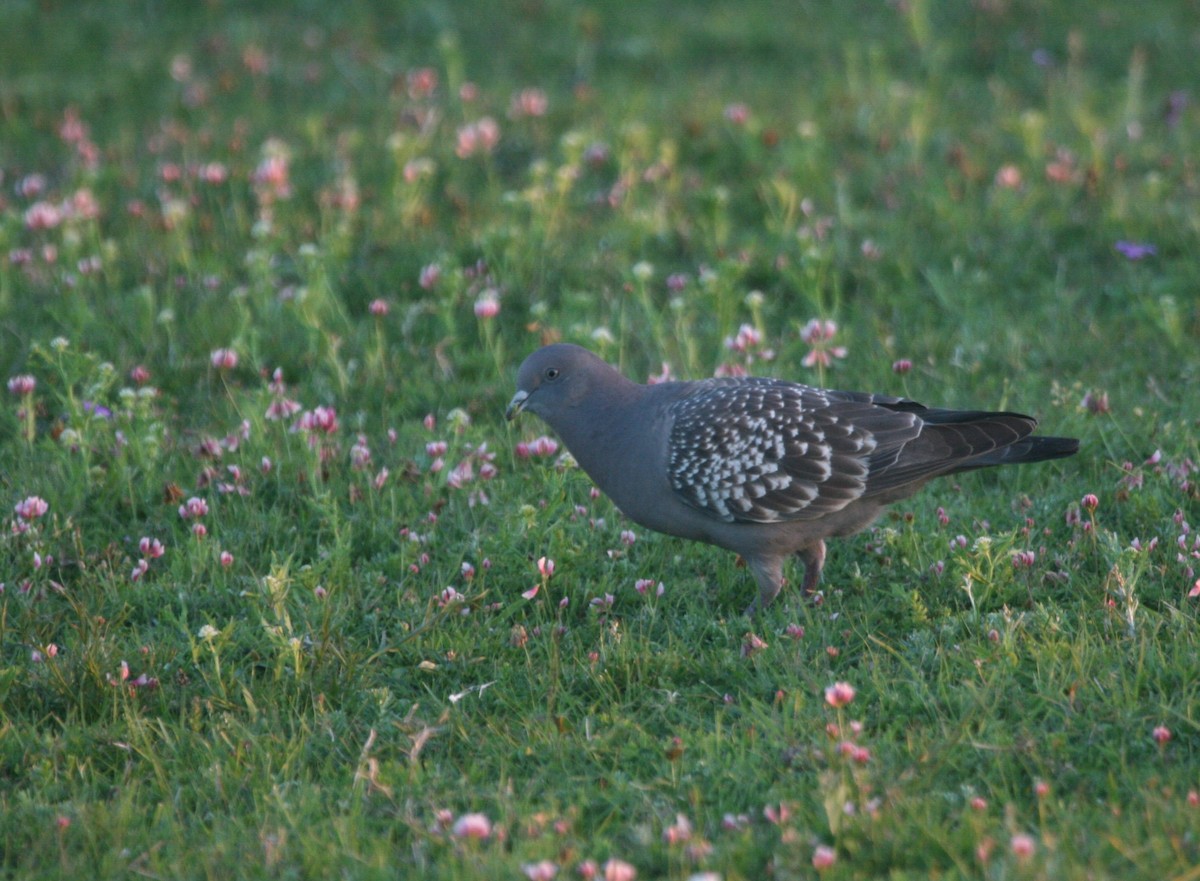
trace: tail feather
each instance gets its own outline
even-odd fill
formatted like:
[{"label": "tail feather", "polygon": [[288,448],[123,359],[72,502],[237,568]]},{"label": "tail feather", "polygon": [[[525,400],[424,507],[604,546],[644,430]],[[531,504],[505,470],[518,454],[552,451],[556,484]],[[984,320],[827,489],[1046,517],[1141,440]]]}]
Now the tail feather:
[{"label": "tail feather", "polygon": [[1000,465],[1030,463],[1067,457],[1076,453],[1079,448],[1079,440],[1074,438],[1043,436],[1028,436],[1019,441],[963,463],[963,470]]},{"label": "tail feather", "polygon": [[1031,417],[1016,413],[938,409],[883,404],[889,409],[917,413],[923,424],[916,437],[897,438],[897,442],[883,445],[874,452],[869,465],[868,495],[890,494],[900,487],[920,485],[933,477],[1001,465],[1028,463],[1065,457],[1076,453],[1080,445],[1077,439],[1032,435],[1038,422]]}]

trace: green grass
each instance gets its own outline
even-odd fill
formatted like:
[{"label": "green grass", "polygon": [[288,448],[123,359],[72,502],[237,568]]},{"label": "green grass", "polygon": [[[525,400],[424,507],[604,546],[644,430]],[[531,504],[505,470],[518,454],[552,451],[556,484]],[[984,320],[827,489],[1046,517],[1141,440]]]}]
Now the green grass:
[{"label": "green grass", "polygon": [[[567,879],[631,864],[642,878],[811,878],[818,845],[836,849],[823,878],[1195,878],[1200,856],[1200,738],[1196,577],[1199,298],[1195,4],[1039,3],[562,3],[6,3],[0,11],[0,372],[37,381],[0,408],[0,866],[6,878],[523,878],[547,860]],[[754,621],[740,616],[755,586],[729,553],[636,530],[558,456],[518,456],[543,426],[502,420],[518,362],[546,339],[588,344],[631,375],[708,376],[724,364],[836,387],[903,393],[933,405],[1016,408],[1083,443],[1073,459],[943,481],[831,550],[822,605],[788,592]],[[805,368],[804,324],[833,319],[848,354],[824,371]],[[281,400],[337,410],[331,432],[298,430],[301,412],[267,418]],[[458,157],[459,130],[487,116],[500,128],[492,151]],[[743,323],[763,334],[753,362],[725,347]],[[512,114],[514,94],[542,89],[545,115]],[[486,840],[455,835],[455,823],[474,812],[491,821]],[[824,700],[835,680],[858,689],[841,709]],[[1152,243],[1154,254],[1132,261],[1116,242]],[[14,509],[32,495],[49,503],[42,517]],[[490,290],[501,304],[494,319],[474,314]],[[195,496],[209,511],[189,520],[177,510]],[[428,95],[411,76],[421,67],[437,75]],[[236,367],[213,366],[215,349],[236,351]]]}]

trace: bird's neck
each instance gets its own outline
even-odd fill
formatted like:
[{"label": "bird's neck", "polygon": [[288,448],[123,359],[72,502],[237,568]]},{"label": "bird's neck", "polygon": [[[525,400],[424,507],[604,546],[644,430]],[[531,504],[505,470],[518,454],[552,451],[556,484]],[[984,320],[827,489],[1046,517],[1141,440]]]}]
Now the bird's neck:
[{"label": "bird's neck", "polygon": [[619,468],[615,474],[610,464],[636,449],[638,433],[650,430],[650,426],[637,426],[637,404],[646,391],[646,387],[627,381],[591,392],[584,400],[567,409],[562,418],[553,426],[576,461],[600,488],[611,496],[620,495],[618,487],[622,473]]}]

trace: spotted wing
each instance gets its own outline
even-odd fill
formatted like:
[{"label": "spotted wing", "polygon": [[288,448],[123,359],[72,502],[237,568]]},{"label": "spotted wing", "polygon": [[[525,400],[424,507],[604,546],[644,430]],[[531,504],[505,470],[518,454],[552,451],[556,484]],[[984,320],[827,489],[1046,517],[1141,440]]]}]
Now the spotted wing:
[{"label": "spotted wing", "polygon": [[920,405],[898,398],[829,391],[765,378],[700,381],[670,406],[672,421],[668,455],[669,478],[674,491],[688,504],[727,522],[763,523],[817,518],[839,510],[868,492],[871,474],[894,465],[905,445],[921,433]]}]

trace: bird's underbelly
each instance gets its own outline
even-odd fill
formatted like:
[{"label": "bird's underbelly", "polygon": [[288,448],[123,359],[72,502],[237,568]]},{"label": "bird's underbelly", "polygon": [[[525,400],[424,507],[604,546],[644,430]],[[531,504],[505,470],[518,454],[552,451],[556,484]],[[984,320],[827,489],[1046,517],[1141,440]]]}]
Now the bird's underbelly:
[{"label": "bird's underbelly", "polygon": [[679,502],[672,496],[645,494],[651,503],[629,503],[633,500],[609,496],[626,517],[646,529],[687,539],[716,543],[708,534],[711,518]]},{"label": "bird's underbelly", "polygon": [[627,509],[614,499],[618,507],[633,521],[644,528],[690,540],[700,541],[728,549],[745,556],[765,553],[787,555],[825,539],[852,535],[869,526],[878,516],[884,506],[860,502],[840,511],[825,514],[816,518],[769,522],[725,522],[707,512],[691,507],[672,496],[669,502],[652,507],[634,505]]}]

